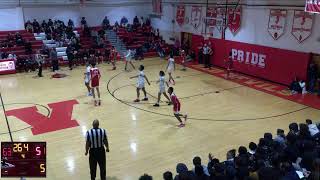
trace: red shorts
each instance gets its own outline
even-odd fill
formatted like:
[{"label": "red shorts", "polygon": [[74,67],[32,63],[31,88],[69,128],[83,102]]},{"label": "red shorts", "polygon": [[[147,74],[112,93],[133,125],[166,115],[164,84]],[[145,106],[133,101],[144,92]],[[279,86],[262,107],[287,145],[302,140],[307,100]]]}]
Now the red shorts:
[{"label": "red shorts", "polygon": [[180,102],[179,104],[175,104],[173,107],[174,114],[179,114],[181,105],[180,106]]},{"label": "red shorts", "polygon": [[91,86],[92,88],[97,87],[99,87],[99,80],[92,80],[91,82]]}]

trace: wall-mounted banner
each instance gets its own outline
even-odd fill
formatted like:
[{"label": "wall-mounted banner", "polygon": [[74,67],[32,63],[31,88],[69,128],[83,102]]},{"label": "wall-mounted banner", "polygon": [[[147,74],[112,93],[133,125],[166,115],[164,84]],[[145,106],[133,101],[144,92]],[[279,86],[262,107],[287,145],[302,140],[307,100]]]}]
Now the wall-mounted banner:
[{"label": "wall-mounted banner", "polygon": [[216,25],[216,19],[210,19],[212,18],[216,18],[217,16],[217,8],[213,7],[208,7],[207,9],[206,18],[207,16],[206,22],[208,27],[212,27]]},{"label": "wall-mounted banner", "polygon": [[311,14],[307,12],[299,10],[295,10],[294,13],[292,29],[292,35],[297,39],[299,43],[301,43],[309,37],[312,33],[313,21],[314,15]]},{"label": "wall-mounted banner", "polygon": [[185,5],[177,5],[176,19],[177,23],[181,26],[185,23],[185,14],[186,8],[185,10]]},{"label": "wall-mounted banner", "polygon": [[306,2],[305,11],[313,13],[320,13],[320,0],[306,0]]},{"label": "wall-mounted banner", "polygon": [[286,20],[287,16],[287,10],[277,9],[271,9],[270,11],[268,27],[268,31],[269,33],[273,38],[275,40],[279,39],[283,34],[285,29]]},{"label": "wall-mounted banner", "polygon": [[152,0],[153,12],[153,13],[161,15],[159,14],[162,14],[162,0]]},{"label": "wall-mounted banner", "polygon": [[191,14],[190,23],[195,29],[199,29],[198,28],[200,25],[202,21],[201,22],[202,16],[202,6],[192,6],[191,10]]},{"label": "wall-mounted banner", "polygon": [[240,6],[239,5],[236,9],[232,8],[228,8],[228,27],[233,34],[235,35],[239,30],[241,26],[241,19],[242,7]]}]

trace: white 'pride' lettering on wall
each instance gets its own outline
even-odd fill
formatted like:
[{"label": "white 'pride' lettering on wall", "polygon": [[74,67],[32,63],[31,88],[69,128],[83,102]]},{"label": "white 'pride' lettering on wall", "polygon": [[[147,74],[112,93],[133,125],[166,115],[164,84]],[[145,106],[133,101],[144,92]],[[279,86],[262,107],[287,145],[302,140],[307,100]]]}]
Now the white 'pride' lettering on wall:
[{"label": "white 'pride' lettering on wall", "polygon": [[253,52],[245,51],[236,49],[232,49],[232,59],[235,61],[239,61],[237,62],[242,63],[249,64],[257,66],[261,68],[265,68],[266,64],[265,62],[266,60],[266,55]]}]

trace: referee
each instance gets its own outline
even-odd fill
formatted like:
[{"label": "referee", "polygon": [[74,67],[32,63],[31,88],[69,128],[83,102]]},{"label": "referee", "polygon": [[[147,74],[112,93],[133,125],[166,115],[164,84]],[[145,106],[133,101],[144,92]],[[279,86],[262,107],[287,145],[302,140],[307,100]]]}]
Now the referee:
[{"label": "referee", "polygon": [[[96,172],[97,164],[98,162],[100,169],[100,179],[102,180],[106,180],[106,156],[105,152],[109,152],[109,147],[106,132],[106,130],[104,129],[99,128],[99,122],[97,119],[93,121],[93,128],[87,131],[86,136],[86,142],[85,151],[86,149],[85,155],[87,155],[89,150],[89,162],[90,168],[91,180],[95,180],[96,176]],[[104,147],[105,144],[106,150]]]}]

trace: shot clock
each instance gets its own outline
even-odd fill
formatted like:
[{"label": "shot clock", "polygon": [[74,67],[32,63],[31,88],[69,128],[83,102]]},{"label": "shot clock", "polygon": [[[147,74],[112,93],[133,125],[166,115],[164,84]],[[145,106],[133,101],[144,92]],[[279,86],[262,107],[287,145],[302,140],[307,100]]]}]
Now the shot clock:
[{"label": "shot clock", "polygon": [[46,142],[1,142],[1,177],[46,177]]}]

